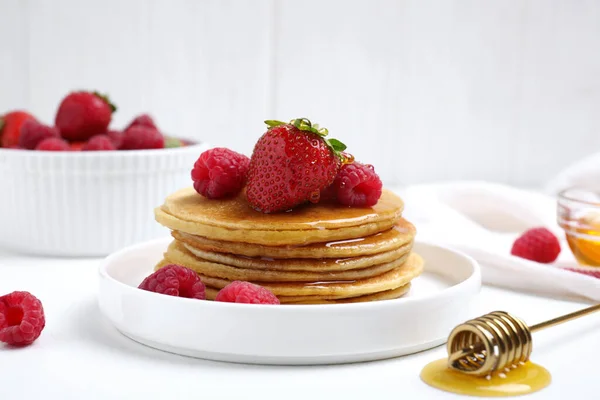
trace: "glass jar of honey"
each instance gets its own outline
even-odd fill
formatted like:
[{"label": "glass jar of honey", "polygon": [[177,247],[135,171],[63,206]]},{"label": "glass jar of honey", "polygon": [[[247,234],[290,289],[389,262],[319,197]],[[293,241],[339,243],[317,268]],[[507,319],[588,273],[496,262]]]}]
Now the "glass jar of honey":
[{"label": "glass jar of honey", "polygon": [[595,267],[600,267],[600,189],[570,188],[559,192],[557,208],[557,216],[558,224],[564,229],[567,241],[574,256],[581,265]]}]

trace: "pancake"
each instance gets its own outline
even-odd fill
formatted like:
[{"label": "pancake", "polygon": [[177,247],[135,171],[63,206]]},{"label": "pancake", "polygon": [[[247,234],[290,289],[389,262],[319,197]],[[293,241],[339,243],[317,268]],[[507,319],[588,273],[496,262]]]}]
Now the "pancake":
[{"label": "pancake", "polygon": [[266,214],[253,210],[247,202],[244,193],[230,199],[210,200],[196,193],[193,188],[186,188],[178,191],[167,197],[163,205],[155,209],[155,219],[161,224],[171,229],[211,239],[273,246],[288,245],[297,245],[360,238],[388,230],[400,219],[404,205],[402,200],[392,192],[384,190],[377,204],[372,207],[347,207],[335,204],[312,204],[299,206],[288,212]]},{"label": "pancake", "polygon": [[319,299],[318,296],[307,296],[303,299],[299,298],[293,301],[283,295],[280,301],[283,304],[342,304],[377,301],[397,299],[408,293],[411,287],[411,283],[406,284],[398,288],[372,294],[348,298],[336,299]]},{"label": "pancake", "polygon": [[278,259],[299,258],[315,259],[320,258],[343,258],[372,255],[386,252],[406,247],[407,244],[411,244],[416,234],[416,228],[409,222],[402,217],[393,228],[367,237],[310,244],[303,246],[266,246],[240,242],[213,240],[201,236],[191,235],[183,232],[173,231],[172,236],[179,241],[183,242],[205,253],[226,253],[248,257],[262,257]]},{"label": "pancake", "polygon": [[[317,282],[307,283],[281,282],[266,282],[254,281],[254,282],[270,290],[277,296],[291,296],[334,295],[342,297],[350,297],[363,295],[395,289],[408,283],[422,272],[424,263],[422,258],[415,253],[410,253],[405,263],[401,266],[379,275],[373,277],[352,281]],[[231,283],[231,280],[206,276],[208,275],[198,274],[205,285],[215,288],[220,289]]]},{"label": "pancake", "polygon": [[[279,296],[278,298],[282,304],[336,304],[351,303],[366,302],[396,299],[402,297],[410,290],[411,284],[407,282],[407,284],[398,288],[372,294],[347,298],[329,298],[321,296],[301,296],[293,297]],[[211,287],[206,287],[206,298],[209,300],[214,300],[219,290]]]},{"label": "pancake", "polygon": [[238,280],[260,282],[301,282],[358,280],[380,275],[403,265],[408,257],[408,252],[389,262],[366,268],[341,271],[296,271],[283,269],[276,271],[265,269],[247,269],[209,261],[197,257],[182,244],[175,241],[170,244],[164,256],[164,264],[159,264],[156,269],[168,264],[176,264],[185,266],[202,275],[230,280]]},{"label": "pancake", "polygon": [[253,258],[228,254],[210,252],[196,249],[185,243],[181,244],[197,258],[239,268],[279,271],[299,271],[327,273],[362,269],[394,261],[408,254],[411,250],[413,244],[408,244],[398,249],[383,253],[358,257],[339,258],[303,259],[277,259],[265,257]]}]

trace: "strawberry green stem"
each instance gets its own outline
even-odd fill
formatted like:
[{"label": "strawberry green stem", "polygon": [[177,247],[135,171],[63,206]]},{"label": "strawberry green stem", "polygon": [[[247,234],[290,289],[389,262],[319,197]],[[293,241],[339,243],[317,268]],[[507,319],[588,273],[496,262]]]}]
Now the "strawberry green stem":
[{"label": "strawberry green stem", "polygon": [[318,124],[314,124],[307,118],[303,118],[292,119],[289,123],[276,120],[266,120],[265,122],[269,127],[269,129],[275,127],[288,124],[293,126],[302,131],[311,132],[320,136],[335,155],[344,161],[345,157],[342,153],[347,147],[344,143],[336,139],[331,138],[331,139],[325,138],[329,133],[328,128],[321,128]]},{"label": "strawberry green stem", "polygon": [[98,97],[108,104],[111,109],[112,113],[116,112],[117,110],[117,106],[111,102],[108,96],[109,95],[102,94],[96,91],[93,91],[94,95]]}]

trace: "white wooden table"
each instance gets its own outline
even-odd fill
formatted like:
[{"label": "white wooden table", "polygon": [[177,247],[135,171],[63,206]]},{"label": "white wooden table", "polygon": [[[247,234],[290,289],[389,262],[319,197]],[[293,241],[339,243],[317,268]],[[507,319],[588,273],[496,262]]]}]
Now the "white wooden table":
[{"label": "white wooden table", "polygon": [[[40,298],[46,310],[47,326],[42,335],[32,346],[20,349],[0,348],[0,400],[39,399],[176,399],[180,398],[311,399],[346,399],[350,398],[389,399],[450,399],[459,397],[431,389],[419,380],[419,371],[428,361],[443,357],[445,352],[443,347],[410,356],[385,361],[339,366],[295,367],[260,366],[220,363],[178,356],[147,348],[124,337],[104,321],[96,304],[98,259],[57,259],[27,257],[0,251],[0,295],[16,290],[28,290]],[[529,397],[533,399],[600,399],[600,363],[600,315],[595,315],[535,334],[533,360],[547,367],[553,374],[553,385]],[[482,313],[498,309],[510,311],[532,323],[578,309],[586,304],[539,297],[485,286],[480,296],[479,306]]]}]

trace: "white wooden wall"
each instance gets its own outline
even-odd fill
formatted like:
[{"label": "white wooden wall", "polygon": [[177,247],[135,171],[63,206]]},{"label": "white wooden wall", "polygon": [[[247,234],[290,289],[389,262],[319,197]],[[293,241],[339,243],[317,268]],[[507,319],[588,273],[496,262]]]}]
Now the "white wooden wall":
[{"label": "white wooden wall", "polygon": [[445,179],[484,179],[525,185],[540,184],[576,158],[600,150],[600,1],[411,0],[195,0],[0,0],[0,111],[24,106],[50,122],[60,99],[71,88],[96,88],[109,93],[120,108],[114,123],[123,126],[136,112],[151,111],[165,130],[248,152],[264,128],[262,120],[269,118],[287,119],[305,115],[330,128],[332,134],[346,142],[357,158],[374,164],[387,183],[404,184]]}]

